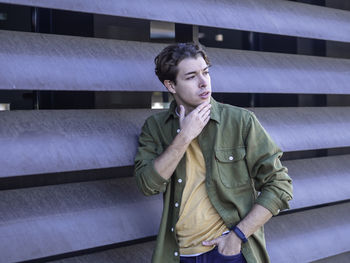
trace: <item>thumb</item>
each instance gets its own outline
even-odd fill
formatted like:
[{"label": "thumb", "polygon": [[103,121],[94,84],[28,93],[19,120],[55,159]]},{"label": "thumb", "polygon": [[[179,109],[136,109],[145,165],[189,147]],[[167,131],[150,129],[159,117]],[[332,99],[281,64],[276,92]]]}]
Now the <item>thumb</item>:
[{"label": "thumb", "polygon": [[179,111],[180,116],[179,119],[180,117],[180,122],[182,122],[185,117],[185,110],[183,105],[180,105],[180,113]]},{"label": "thumb", "polygon": [[202,242],[202,245],[205,246],[211,246],[218,245],[219,241],[219,238],[216,238],[216,239],[205,241]]}]

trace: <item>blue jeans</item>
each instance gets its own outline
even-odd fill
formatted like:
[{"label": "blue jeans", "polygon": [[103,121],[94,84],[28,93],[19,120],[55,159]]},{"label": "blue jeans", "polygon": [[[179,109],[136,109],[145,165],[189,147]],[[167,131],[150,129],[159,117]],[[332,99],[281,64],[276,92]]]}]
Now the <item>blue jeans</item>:
[{"label": "blue jeans", "polygon": [[226,256],[219,253],[217,247],[214,248],[214,249],[198,256],[188,257],[180,257],[180,263],[246,263],[246,261],[242,253],[236,254],[238,255]]}]

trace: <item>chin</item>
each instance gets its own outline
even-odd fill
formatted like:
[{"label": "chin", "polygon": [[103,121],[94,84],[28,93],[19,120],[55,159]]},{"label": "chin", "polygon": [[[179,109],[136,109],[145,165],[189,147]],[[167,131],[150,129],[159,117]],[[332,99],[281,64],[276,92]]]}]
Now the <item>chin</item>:
[{"label": "chin", "polygon": [[202,100],[202,102],[209,101],[210,101],[211,97],[211,93],[208,98]]}]

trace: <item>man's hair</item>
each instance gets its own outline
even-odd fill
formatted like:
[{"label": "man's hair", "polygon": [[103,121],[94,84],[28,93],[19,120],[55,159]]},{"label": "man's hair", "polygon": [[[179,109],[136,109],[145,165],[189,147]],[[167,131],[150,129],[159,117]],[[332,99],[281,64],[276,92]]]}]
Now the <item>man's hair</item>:
[{"label": "man's hair", "polygon": [[155,73],[158,77],[161,82],[164,83],[164,80],[170,80],[176,84],[176,77],[178,73],[178,69],[177,65],[184,59],[189,58],[195,58],[199,55],[201,55],[209,67],[210,63],[206,53],[201,46],[193,43],[177,43],[179,44],[174,44],[166,47],[157,55],[154,61],[155,63]]}]

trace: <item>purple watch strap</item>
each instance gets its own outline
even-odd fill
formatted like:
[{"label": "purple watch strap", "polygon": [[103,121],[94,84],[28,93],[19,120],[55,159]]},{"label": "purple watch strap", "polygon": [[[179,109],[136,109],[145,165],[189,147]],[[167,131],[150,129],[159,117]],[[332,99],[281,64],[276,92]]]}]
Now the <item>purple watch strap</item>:
[{"label": "purple watch strap", "polygon": [[246,237],[242,231],[236,226],[234,226],[229,230],[231,230],[241,239],[243,243],[246,243],[248,241]]}]

